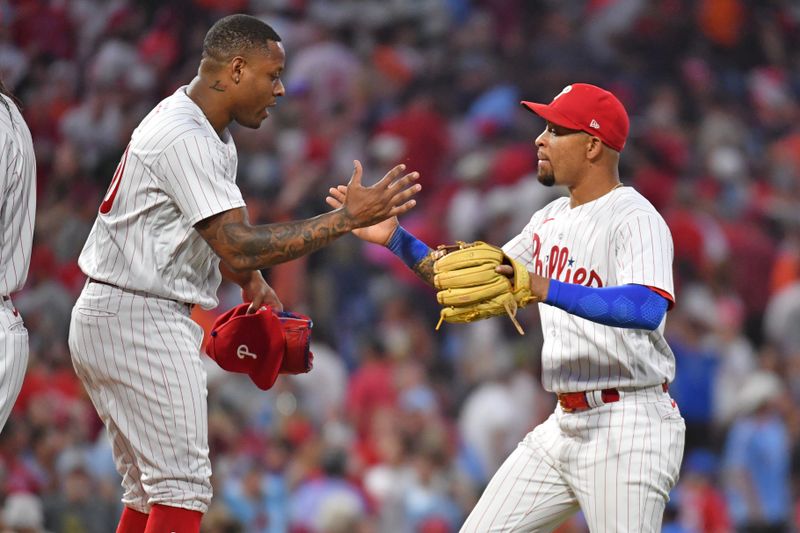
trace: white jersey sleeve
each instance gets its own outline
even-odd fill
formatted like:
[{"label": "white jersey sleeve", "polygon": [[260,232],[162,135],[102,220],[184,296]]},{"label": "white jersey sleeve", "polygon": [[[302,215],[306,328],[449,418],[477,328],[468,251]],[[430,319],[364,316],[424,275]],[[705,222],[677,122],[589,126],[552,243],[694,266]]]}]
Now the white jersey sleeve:
[{"label": "white jersey sleeve", "polygon": [[0,95],[3,100],[0,104],[0,296],[6,296],[21,289],[26,280],[30,262],[33,236],[36,204],[36,165],[32,140],[30,132],[14,102],[4,95]]},{"label": "white jersey sleeve", "polygon": [[646,211],[642,210],[635,213],[624,221],[615,232],[614,239],[616,262],[616,280],[618,285],[633,284],[643,285],[663,291],[674,304],[674,294],[672,268],[674,254],[672,236],[663,218],[654,211]]},{"label": "white jersey sleeve", "polygon": [[219,178],[225,174],[221,170],[227,167],[229,157],[228,150],[220,150],[220,145],[211,141],[208,137],[183,137],[165,150],[157,162],[155,175],[166,194],[175,202],[185,218],[188,225],[192,225],[208,217],[244,204],[244,200],[238,187],[234,181]]}]

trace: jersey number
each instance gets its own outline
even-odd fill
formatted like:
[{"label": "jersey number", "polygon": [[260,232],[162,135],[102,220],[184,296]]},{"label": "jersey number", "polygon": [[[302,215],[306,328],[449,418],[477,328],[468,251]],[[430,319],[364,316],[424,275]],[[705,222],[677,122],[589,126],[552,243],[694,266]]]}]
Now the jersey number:
[{"label": "jersey number", "polygon": [[122,158],[115,171],[112,181],[101,205],[99,211],[102,214],[109,214],[116,196],[118,192],[122,176],[124,172],[127,160],[129,148],[129,144],[126,148]]}]

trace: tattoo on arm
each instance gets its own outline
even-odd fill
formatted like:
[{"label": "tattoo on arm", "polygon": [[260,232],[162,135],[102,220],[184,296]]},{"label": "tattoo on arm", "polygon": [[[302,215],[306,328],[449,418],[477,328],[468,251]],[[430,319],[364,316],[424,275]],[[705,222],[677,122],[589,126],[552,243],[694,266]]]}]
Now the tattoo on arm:
[{"label": "tattoo on arm", "polygon": [[220,271],[223,279],[233,282],[240,286],[243,286],[252,280],[255,271],[249,271],[235,272],[228,267],[224,261],[220,263]]},{"label": "tattoo on arm", "polygon": [[223,84],[222,85],[220,80],[216,80],[215,82],[210,88],[214,90],[219,92],[223,92],[226,90],[224,85]]},{"label": "tattoo on arm", "polygon": [[434,258],[432,253],[429,253],[414,266],[413,270],[416,275],[431,286],[434,284]]},{"label": "tattoo on arm", "polygon": [[243,208],[223,212],[200,222],[195,226],[215,252],[233,268],[240,270],[253,270],[267,268],[302,256],[322,248],[343,234],[349,232],[352,228],[343,210],[336,210],[305,220],[254,226],[249,225]]}]

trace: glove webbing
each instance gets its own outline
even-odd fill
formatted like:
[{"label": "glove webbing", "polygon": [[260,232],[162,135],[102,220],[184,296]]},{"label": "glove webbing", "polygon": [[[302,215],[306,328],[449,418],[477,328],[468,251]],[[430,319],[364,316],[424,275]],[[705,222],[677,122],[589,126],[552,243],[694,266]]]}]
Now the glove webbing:
[{"label": "glove webbing", "polygon": [[[526,334],[518,321],[515,316],[518,309],[518,305],[513,299],[504,303],[503,305],[509,317],[520,335]],[[444,313],[442,312],[435,328],[436,332],[439,330],[441,325],[444,320]]]}]

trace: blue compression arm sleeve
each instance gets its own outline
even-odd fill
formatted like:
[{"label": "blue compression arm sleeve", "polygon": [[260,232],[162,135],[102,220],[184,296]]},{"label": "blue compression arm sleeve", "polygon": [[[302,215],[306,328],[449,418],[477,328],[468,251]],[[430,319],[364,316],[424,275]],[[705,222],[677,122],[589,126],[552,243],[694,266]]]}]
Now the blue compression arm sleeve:
[{"label": "blue compression arm sleeve", "polygon": [[606,326],[637,329],[655,330],[665,316],[669,300],[645,286],[634,284],[612,287],[598,288],[550,280],[547,298],[544,303],[563,309],[569,313]]},{"label": "blue compression arm sleeve", "polygon": [[414,266],[418,263],[432,251],[428,246],[406,230],[402,226],[398,226],[392,235],[386,247],[402,260],[409,268],[413,270]]}]

